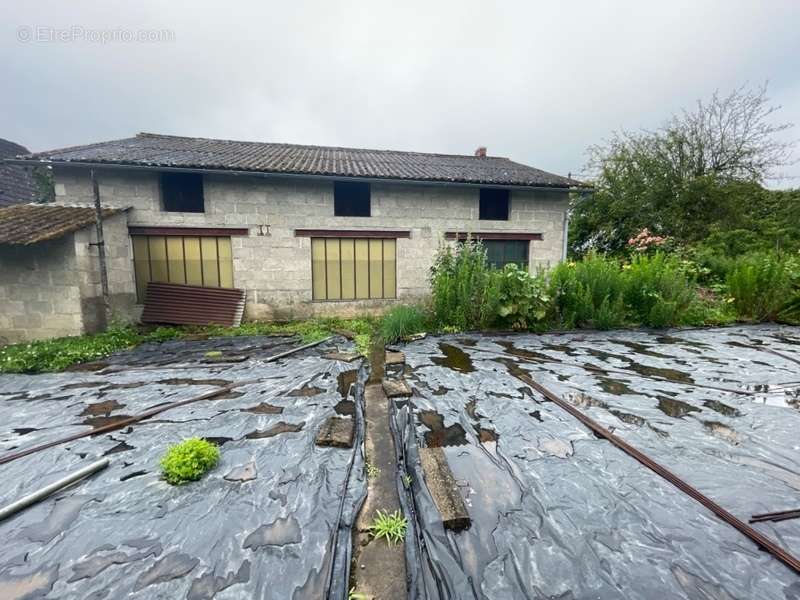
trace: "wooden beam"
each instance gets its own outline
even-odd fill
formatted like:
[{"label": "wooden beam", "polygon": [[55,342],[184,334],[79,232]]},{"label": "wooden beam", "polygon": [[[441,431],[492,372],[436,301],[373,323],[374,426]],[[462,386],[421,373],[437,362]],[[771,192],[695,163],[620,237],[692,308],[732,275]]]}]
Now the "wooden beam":
[{"label": "wooden beam", "polygon": [[410,230],[366,230],[358,229],[354,230],[338,229],[334,230],[330,229],[295,229],[295,237],[335,238],[384,239],[410,238]]},{"label": "wooden beam", "polygon": [[469,238],[480,240],[542,240],[544,234],[532,232],[520,232],[494,231],[492,232],[445,232],[445,238],[449,240],[465,240]]},{"label": "wooden beam", "polygon": [[129,235],[169,235],[192,236],[245,236],[249,235],[249,229],[245,228],[203,227],[185,227],[163,226],[128,226]]}]

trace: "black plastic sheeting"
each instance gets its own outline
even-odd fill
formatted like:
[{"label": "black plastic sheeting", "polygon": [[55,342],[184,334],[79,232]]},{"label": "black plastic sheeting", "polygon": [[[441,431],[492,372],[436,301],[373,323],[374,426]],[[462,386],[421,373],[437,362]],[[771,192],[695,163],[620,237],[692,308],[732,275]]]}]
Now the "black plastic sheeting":
[{"label": "black plastic sheeting", "polygon": [[[750,515],[800,507],[800,329],[778,325],[658,332],[634,331],[531,335],[458,335],[428,338],[405,346],[405,376],[415,391],[410,401],[396,404],[393,417],[400,458],[412,481],[402,500],[412,521],[406,547],[412,598],[619,598],[800,599],[800,576],[689,497],[608,442],[596,437],[574,418],[524,385],[512,373],[518,369],[573,403],[592,418],[669,469],[746,522]],[[470,529],[457,533],[446,531],[424,483],[418,457],[418,447],[442,445],[473,521]],[[800,554],[800,519],[775,523],[758,523],[755,527],[795,555]]]},{"label": "black plastic sheeting", "polygon": [[[0,523],[0,598],[114,599],[119,598],[219,599],[240,598],[347,598],[352,525],[366,493],[363,448],[363,389],[367,373],[360,359],[350,363],[323,358],[330,350],[353,351],[353,345],[341,337],[267,364],[265,358],[301,344],[299,340],[285,337],[242,337],[151,344],[113,356],[94,367],[103,370],[29,376],[0,376],[0,454],[54,440],[166,402],[191,398],[231,382],[257,380],[222,396],[170,410],[128,428],[67,443],[0,466],[0,504],[5,505],[106,455],[111,459],[110,467]],[[200,481],[174,488],[160,479],[158,461],[169,445],[191,436],[205,437],[221,445],[221,463]],[[353,449],[317,447],[313,440],[324,420],[338,412],[356,419],[356,442]],[[222,352],[222,356],[206,357],[208,351]]]}]

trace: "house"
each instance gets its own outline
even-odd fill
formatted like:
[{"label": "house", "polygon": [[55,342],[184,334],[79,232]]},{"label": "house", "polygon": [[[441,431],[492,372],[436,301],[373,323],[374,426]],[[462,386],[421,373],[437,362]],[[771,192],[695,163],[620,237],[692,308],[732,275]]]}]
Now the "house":
[{"label": "house", "polygon": [[0,206],[6,206],[11,204],[31,202],[38,199],[39,193],[31,169],[21,166],[3,163],[2,159],[28,154],[28,150],[24,147],[11,141],[0,138]]},{"label": "house", "polygon": [[[89,206],[94,201],[90,171],[94,171],[103,207],[120,210],[127,221],[127,236],[105,240],[106,251],[115,257],[130,257],[109,266],[109,290],[116,320],[137,320],[150,282],[246,290],[245,316],[251,320],[377,312],[395,301],[413,301],[427,295],[429,268],[442,240],[459,240],[468,233],[485,241],[491,262],[499,266],[513,261],[530,269],[563,259],[570,190],[583,189],[579,182],[498,157],[488,156],[483,147],[472,156],[217,140],[142,133],[134,137],[23,156],[11,162],[20,165],[50,165],[53,171],[57,205]],[[96,256],[96,246],[81,250]],[[0,261],[7,261],[6,250],[0,250]],[[0,287],[10,285],[5,275]]]}]

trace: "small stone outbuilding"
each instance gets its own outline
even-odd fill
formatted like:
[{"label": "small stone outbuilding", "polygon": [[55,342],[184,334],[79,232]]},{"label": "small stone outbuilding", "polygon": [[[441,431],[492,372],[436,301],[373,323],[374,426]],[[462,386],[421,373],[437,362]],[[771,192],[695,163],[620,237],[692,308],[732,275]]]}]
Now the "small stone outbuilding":
[{"label": "small stone outbuilding", "polygon": [[[96,331],[106,322],[100,286],[98,251],[96,244],[95,213],[94,207],[45,204],[17,204],[0,208],[0,344],[81,334]],[[136,300],[125,208],[105,208],[103,212],[104,234],[110,282],[112,314],[129,315]]]}]

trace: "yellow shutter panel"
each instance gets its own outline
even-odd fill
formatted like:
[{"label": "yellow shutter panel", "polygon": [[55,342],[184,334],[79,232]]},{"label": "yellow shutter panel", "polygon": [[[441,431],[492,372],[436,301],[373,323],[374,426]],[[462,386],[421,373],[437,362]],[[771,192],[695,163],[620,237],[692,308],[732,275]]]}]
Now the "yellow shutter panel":
[{"label": "yellow shutter panel", "polygon": [[369,299],[369,253],[368,244],[369,240],[363,239],[354,239],[355,255],[355,297],[358,299]]},{"label": "yellow shutter panel", "polygon": [[315,238],[311,240],[312,266],[312,296],[313,300],[327,300],[326,285],[325,252],[325,239]]}]

